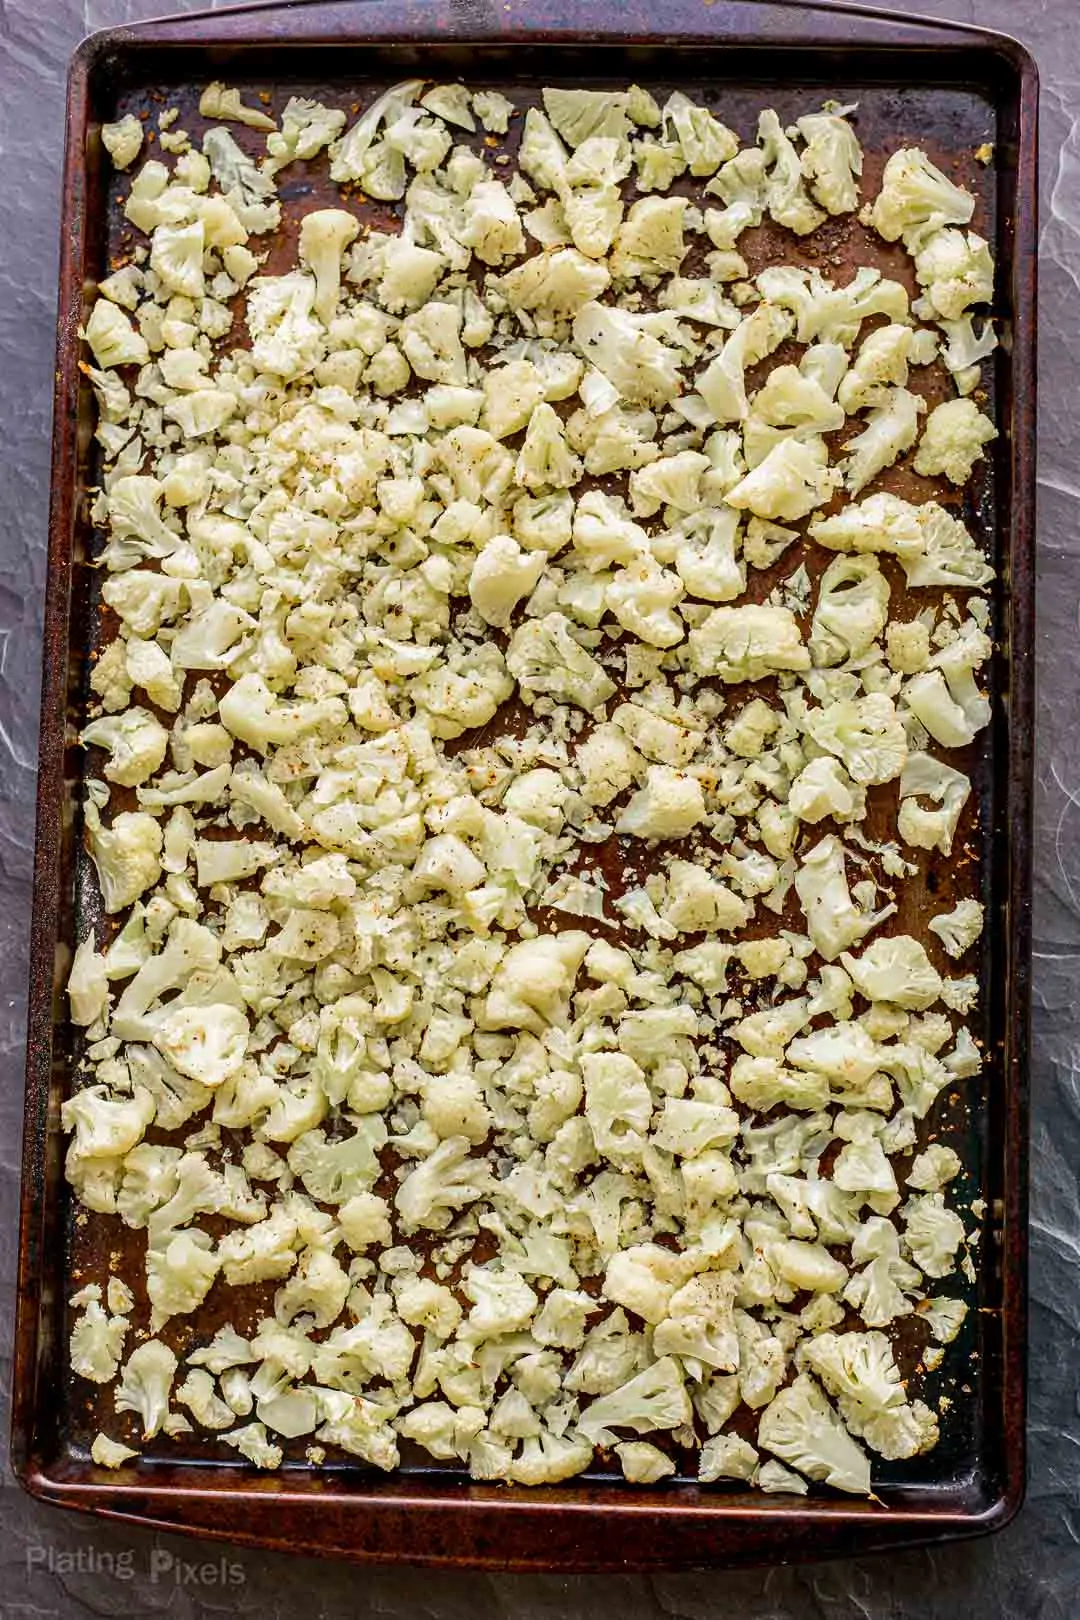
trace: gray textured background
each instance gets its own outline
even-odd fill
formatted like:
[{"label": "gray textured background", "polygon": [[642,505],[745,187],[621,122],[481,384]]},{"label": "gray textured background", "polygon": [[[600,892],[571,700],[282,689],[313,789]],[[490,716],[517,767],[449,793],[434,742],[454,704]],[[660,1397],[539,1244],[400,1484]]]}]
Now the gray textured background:
[{"label": "gray textured background", "polygon": [[[1075,0],[921,0],[918,10],[1017,32],[1038,58],[1042,76],[1041,389],[1038,776],[1033,1161],[1030,1482],[1027,1504],[1016,1522],[996,1539],[946,1551],[720,1576],[558,1578],[361,1570],[113,1529],[42,1507],[22,1495],[5,1470],[0,1476],[0,1617],[185,1616],[318,1614],[478,1620],[507,1615],[552,1620],[616,1611],[626,1620],[664,1615],[686,1620],[953,1620],[1074,1620],[1080,1613],[1080,1018],[1075,965],[1080,957],[1080,469],[1074,471],[1080,367],[1080,11]],[[58,199],[65,62],[81,35],[96,28],[196,6],[160,0],[0,0],[0,658],[0,1447],[7,1442],[11,1309],[15,1263],[27,936],[47,495]]]}]

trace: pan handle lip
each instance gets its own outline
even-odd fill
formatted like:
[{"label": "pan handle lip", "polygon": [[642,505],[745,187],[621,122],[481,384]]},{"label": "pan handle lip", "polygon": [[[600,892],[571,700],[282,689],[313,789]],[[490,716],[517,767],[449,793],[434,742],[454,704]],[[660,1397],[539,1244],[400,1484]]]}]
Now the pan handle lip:
[{"label": "pan handle lip", "polygon": [[877,8],[846,0],[665,0],[662,29],[658,29],[655,10],[639,0],[608,9],[594,7],[586,0],[358,0],[245,0],[240,4],[178,16],[165,14],[91,33],[83,39],[72,57],[90,63],[125,46],[302,43],[342,43],[350,39],[423,44],[472,43],[664,43],[759,43],[861,47],[982,48],[1000,57],[1020,78],[1037,87],[1038,67],[1028,48],[1012,35],[978,25],[911,12]]}]

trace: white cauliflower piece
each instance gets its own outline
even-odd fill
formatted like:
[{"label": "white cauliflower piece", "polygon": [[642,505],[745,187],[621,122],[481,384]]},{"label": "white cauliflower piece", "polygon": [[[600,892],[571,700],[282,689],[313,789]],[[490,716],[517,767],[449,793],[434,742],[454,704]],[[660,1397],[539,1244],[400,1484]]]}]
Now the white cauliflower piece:
[{"label": "white cauliflower piece", "polygon": [[630,1167],[640,1162],[652,1113],[652,1098],[643,1071],[633,1059],[621,1053],[585,1054],[580,1060],[585,1092],[585,1115],[589,1122],[597,1149],[613,1163]]},{"label": "white cauliflower piece", "polygon": [[124,1340],[130,1325],[124,1316],[109,1316],[99,1301],[88,1300],[82,1314],[76,1318],[70,1337],[69,1354],[72,1371],[78,1376],[97,1383],[109,1383],[115,1377],[122,1357]]},{"label": "white cauliflower piece", "polygon": [[96,805],[89,801],[84,811],[90,857],[94,863],[101,889],[104,910],[111,914],[124,910],[157,881],[162,871],[160,858],[164,841],[161,826],[152,816],[141,812],[122,812],[115,816],[109,828],[102,823]]},{"label": "white cauliflower piece", "polygon": [[67,987],[72,1021],[83,1027],[93,1024],[107,1012],[110,999],[108,965],[105,956],[96,950],[94,935],[92,930],[76,949],[68,977]]},{"label": "white cauliflower piece", "polygon": [[942,1192],[933,1192],[910,1198],[903,1207],[904,1241],[913,1261],[926,1276],[936,1278],[944,1277],[955,1269],[955,1254],[964,1238],[963,1221],[955,1211],[946,1207]]},{"label": "white cauliflower piece", "polygon": [[841,959],[857,990],[870,1002],[888,1002],[913,1010],[925,1010],[941,996],[942,980],[930,962],[922,945],[910,935],[900,935],[876,938],[857,959],[845,952]]},{"label": "white cauliflower piece", "polygon": [[478,555],[471,572],[469,582],[469,597],[486,623],[505,628],[518,603],[534,589],[547,563],[544,551],[523,551],[516,540],[506,535],[496,535],[489,540]]},{"label": "white cauliflower piece", "polygon": [[758,1430],[758,1445],[792,1465],[809,1478],[822,1481],[852,1494],[870,1495],[870,1466],[867,1456],[852,1438],[816,1383],[807,1374],[799,1374],[793,1384],[779,1393],[761,1415]]},{"label": "white cauliflower piece", "polygon": [[92,350],[98,366],[107,370],[117,366],[132,364],[145,365],[149,358],[149,348],[146,340],[123,311],[105,298],[99,298],[94,305],[82,335]]},{"label": "white cauliflower piece", "polygon": [[943,226],[969,224],[974,210],[974,197],[954,184],[918,148],[904,148],[894,153],[885,165],[881,189],[873,204],[866,212],[866,221],[887,241],[902,239],[908,251],[917,254],[928,239]]},{"label": "white cauliflower piece", "polygon": [[984,926],[984,909],[981,903],[973,898],[959,900],[951,911],[940,913],[929,921],[928,926],[940,939],[947,954],[956,960],[981,938]]},{"label": "white cauliflower piece", "polygon": [[962,485],[970,479],[975,462],[983,457],[983,446],[997,438],[997,430],[991,420],[981,412],[973,400],[962,398],[942,402],[931,411],[921,438],[914,462],[915,471],[925,477],[946,476],[953,485]]},{"label": "white cauliflower piece", "polygon": [[539,619],[528,620],[515,631],[506,653],[506,668],[516,678],[525,700],[544,693],[559,701],[572,703],[587,712],[595,712],[614,694],[616,687],[602,667],[573,636],[569,620],[562,613],[552,612]]},{"label": "white cauliflower piece", "polygon": [[841,557],[830,563],[821,577],[809,643],[814,666],[831,666],[865,654],[879,636],[888,618],[890,587],[875,559],[867,556]]},{"label": "white cauliflower piece", "polygon": [[315,276],[316,287],[313,308],[320,321],[328,327],[337,309],[344,252],[360,231],[357,217],[339,209],[320,209],[306,214],[301,221],[298,248],[299,257]]},{"label": "white cauliflower piece", "polygon": [[691,665],[701,675],[716,675],[726,682],[736,683],[759,680],[778,671],[809,669],[810,653],[801,638],[797,621],[789,609],[763,604],[737,607],[717,607],[688,637]]},{"label": "white cauliflower piece", "polygon": [[723,496],[728,505],[766,519],[788,521],[804,517],[816,507],[825,504],[840,481],[840,472],[828,466],[826,447],[819,437],[803,441],[789,437],[775,445],[761,461]]},{"label": "white cauliflower piece", "polygon": [[448,1227],[457,1210],[485,1196],[492,1190],[491,1172],[483,1160],[470,1157],[471,1144],[466,1136],[446,1138],[404,1178],[398,1189],[394,1202],[406,1234],[422,1229],[441,1231]]},{"label": "white cauliflower piece", "polygon": [[104,769],[104,777],[123,786],[132,787],[142,783],[161,766],[168,748],[169,734],[153,714],[141,707],[134,706],[117,716],[100,717],[82,730],[80,741],[109,749],[110,757]]},{"label": "white cauliflower piece", "polygon": [[862,172],[862,152],[851,126],[844,117],[834,113],[822,112],[802,116],[797,121],[797,128],[805,143],[801,159],[801,168],[815,198],[829,214],[836,215],[854,211],[858,204],[858,178]]},{"label": "white cauliflower piece", "polygon": [[697,778],[665,765],[649,765],[646,771],[644,785],[631,799],[620,815],[616,827],[617,833],[645,838],[670,839],[684,838],[705,816],[706,810],[702,787]]},{"label": "white cauliflower piece", "polygon": [[877,915],[863,910],[852,899],[847,883],[843,845],[832,835],[823,839],[803,857],[793,882],[806,919],[807,930],[816,948],[826,961],[834,961],[844,950],[864,937],[881,918]]},{"label": "white cauliflower piece", "polygon": [[120,1382],[115,1391],[115,1405],[118,1412],[131,1411],[137,1414],[141,1421],[144,1440],[153,1438],[160,1430],[167,1417],[173,1381],[177,1367],[177,1358],[171,1349],[159,1340],[152,1338],[142,1343],[132,1352],[124,1366]]},{"label": "white cauliflower piece", "polygon": [[101,125],[101,140],[116,169],[122,171],[129,168],[141,150],[144,137],[144,129],[140,120],[132,113],[115,122]]},{"label": "white cauliflower piece", "polygon": [[775,111],[767,108],[758,117],[758,143],[762,150],[766,166],[766,203],[769,214],[776,223],[803,235],[810,233],[823,222],[825,215],[812,201],[806,189],[802,165],[793,143],[785,132]]},{"label": "white cauliflower piece", "polygon": [[613,1392],[593,1400],[579,1420],[579,1429],[593,1444],[613,1444],[612,1430],[628,1428],[638,1434],[678,1428],[692,1421],[692,1406],[678,1361],[672,1356],[663,1356]]},{"label": "white cauliflower piece", "polygon": [[977,234],[956,229],[937,230],[925,240],[915,258],[916,276],[936,314],[946,320],[959,321],[971,304],[989,303],[993,295],[994,265],[987,242]]},{"label": "white cauliflower piece", "polygon": [[845,488],[855,495],[877,475],[895,462],[900,455],[914,444],[918,431],[920,414],[925,410],[925,404],[919,396],[902,387],[885,389],[883,403],[869,410],[866,429],[845,444],[845,456],[842,466]]},{"label": "white cauliflower piece", "polygon": [[681,368],[683,361],[679,350],[662,341],[662,336],[671,336],[676,325],[673,317],[664,313],[637,315],[609,306],[592,302],[584,305],[574,318],[573,331],[575,345],[585,360],[609,379],[621,396],[631,403],[658,405],[668,403],[682,391]]}]

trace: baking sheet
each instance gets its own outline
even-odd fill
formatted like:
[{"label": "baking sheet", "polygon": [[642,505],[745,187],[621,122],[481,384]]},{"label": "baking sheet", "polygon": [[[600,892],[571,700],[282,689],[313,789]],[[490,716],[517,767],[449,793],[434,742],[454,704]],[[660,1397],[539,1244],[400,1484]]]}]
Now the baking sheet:
[{"label": "baking sheet", "polygon": [[[972,1028],[992,1058],[982,1076],[940,1100],[930,1122],[935,1138],[955,1145],[965,1165],[961,1202],[980,1194],[987,1203],[980,1269],[968,1322],[924,1392],[933,1405],[944,1391],[953,1403],[935,1451],[904,1464],[877,1465],[878,1494],[903,1516],[940,1506],[971,1522],[1003,1496],[1016,1439],[1005,1436],[1006,1247],[1017,1234],[1002,1221],[1018,1189],[1008,1183],[1003,1138],[1020,1098],[1008,1089],[1006,1043],[1017,1040],[1015,967],[1022,964],[1023,934],[1010,887],[1023,863],[1023,772],[1016,770],[1024,681],[1016,679],[1016,613],[1030,587],[1016,549],[1017,442],[1009,429],[1015,410],[1016,332],[983,373],[1004,433],[993,457],[963,494],[963,515],[1000,570],[993,592],[995,637],[1003,645],[994,662],[995,719],[961,767],[971,771],[974,789],[951,861],[924,858],[897,926],[912,926],[978,884],[990,920],[978,969],[984,995]],[[523,106],[537,101],[543,83],[612,88],[634,77],[663,99],[675,86],[704,102],[747,139],[762,105],[775,105],[784,123],[830,96],[859,103],[857,130],[866,155],[863,196],[873,196],[884,158],[901,143],[917,143],[978,198],[974,225],[995,244],[1002,284],[996,306],[1015,317],[1015,212],[1010,210],[1017,158],[1001,87],[980,63],[940,84],[908,83],[899,58],[888,63],[850,51],[825,63],[769,56],[776,76],[763,78],[760,52],[703,59],[669,47],[649,48],[650,60],[628,62],[598,48],[568,58],[540,44],[514,54],[511,73],[499,45],[447,62],[422,46],[389,48],[389,62],[339,54],[316,72],[295,52],[226,64],[175,52],[146,54],[120,44],[121,56],[101,53],[90,122],[177,105],[181,126],[199,143],[198,93],[209,77],[222,73],[250,99],[268,89],[275,110],[292,94],[310,95],[352,110],[408,71],[495,85]],[[51,1457],[50,1476],[103,1479],[85,1460],[97,1428],[128,1438],[112,1410],[112,1394],[67,1376],[64,1295],[82,1280],[141,1276],[144,1237],[112,1219],[72,1209],[57,1177],[56,1121],[37,1138],[50,1159],[44,1176],[38,1159],[40,1213],[49,1224],[31,1266],[44,1285],[35,1344],[37,1397],[29,1395],[35,1452]],[[98,622],[96,572],[86,566],[85,490],[93,485],[92,410],[84,389],[79,400],[77,453],[70,458],[81,509],[69,539],[74,548],[70,606],[50,604],[52,680],[66,664],[66,738],[62,791],[54,771],[50,782],[60,814],[54,952],[60,960],[87,928],[90,890],[82,885],[77,808],[85,759],[71,741],[85,708],[89,656],[109,627]],[[844,266],[868,262],[912,286],[910,261],[850,218],[830,221],[805,244],[767,226],[740,239],[752,273],[769,259],[818,264],[843,280]],[[135,1474],[152,1489],[198,1475],[213,1490],[270,1492],[313,1479],[306,1466],[257,1481],[227,1447],[200,1435],[153,1443]],[[131,245],[118,206],[129,182],[98,165],[90,134],[83,271],[95,278]],[[873,1515],[876,1510],[820,1498],[794,1508],[724,1485],[704,1491],[678,1477],[658,1492],[632,1492],[637,1505],[658,1498],[676,1512],[682,1497],[749,1516]],[[174,1319],[162,1335],[182,1354],[229,1318],[240,1329],[267,1309],[272,1289],[238,1291],[218,1287],[195,1317]],[[269,264],[272,272],[293,261],[297,215],[321,204],[326,157],[310,165],[295,164],[280,178],[286,222]],[[456,1472],[413,1457],[390,1485],[441,1493],[447,1502],[477,1493]],[[537,1492],[535,1497],[629,1500],[630,1494],[597,1469],[568,1490]],[[54,1110],[77,1054],[59,1002],[52,1055]],[[389,1483],[350,1459],[318,1470],[321,1479],[383,1492]],[[883,484],[910,499],[943,498],[930,482],[900,471]],[[906,1371],[914,1368],[923,1338],[906,1324],[901,1338]],[[986,140],[996,145],[995,166],[975,164],[972,151]],[[103,1496],[122,1494],[128,1479],[118,1475],[99,1484]],[[261,136],[230,125],[240,144],[261,150]],[[793,547],[776,572],[786,578],[801,559]],[[368,205],[370,222],[386,226],[387,205]],[[30,1053],[32,1069],[47,1035],[43,1023]],[[961,1292],[954,1277],[936,1291]],[[292,1452],[302,1466],[303,1441]]]}]

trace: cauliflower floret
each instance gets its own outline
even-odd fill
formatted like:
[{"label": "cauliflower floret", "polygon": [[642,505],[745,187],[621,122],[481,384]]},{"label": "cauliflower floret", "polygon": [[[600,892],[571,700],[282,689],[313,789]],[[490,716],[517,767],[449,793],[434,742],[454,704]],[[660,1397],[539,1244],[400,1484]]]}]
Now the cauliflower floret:
[{"label": "cauliflower floret", "polygon": [[615,1448],[625,1478],[632,1483],[653,1484],[675,1472],[675,1462],[655,1446],[647,1442],[623,1442]]},{"label": "cauliflower floret", "polygon": [[101,129],[101,140],[116,169],[121,171],[129,168],[141,150],[144,137],[144,127],[135,115],[130,113],[116,122],[102,124]]},{"label": "cauliflower floret", "polygon": [[705,868],[693,862],[673,860],[667,868],[666,894],[661,909],[662,918],[680,932],[731,930],[744,926],[752,914],[753,907],[737,895],[726,885],[713,878]]},{"label": "cauliflower floret", "polygon": [[279,277],[256,277],[248,285],[246,320],[252,343],[252,357],[260,370],[290,381],[311,371],[322,355],[325,343],[325,330],[313,314],[317,286],[312,276],[298,271]]},{"label": "cauliflower floret", "polygon": [[960,1159],[953,1149],[941,1144],[932,1144],[917,1156],[906,1179],[908,1185],[920,1191],[938,1192],[960,1173],[962,1166]]},{"label": "cauliflower floret", "polygon": [[167,1417],[172,1386],[178,1363],[174,1352],[157,1338],[142,1343],[132,1352],[124,1366],[120,1382],[115,1391],[115,1404],[117,1412],[132,1411],[140,1417],[144,1439],[153,1438],[160,1430]]},{"label": "cauliflower floret", "polygon": [[653,1347],[655,1354],[677,1356],[699,1378],[706,1367],[733,1373],[739,1366],[740,1354],[733,1309],[739,1280],[733,1272],[709,1272],[693,1278],[674,1293],[669,1303],[668,1314],[654,1329]]},{"label": "cauliflower floret", "polygon": [[120,1468],[126,1463],[139,1455],[138,1451],[119,1442],[114,1441],[100,1431],[95,1437],[90,1448],[92,1461],[101,1466],[113,1469]]},{"label": "cauliflower floret", "polygon": [[[901,802],[897,822],[898,829],[905,842],[924,849],[938,849],[944,854],[950,854],[960,816],[970,794],[971,784],[965,775],[924,753],[909,755],[900,779]],[[939,808],[927,811],[917,801],[921,797],[930,798]]]},{"label": "cauliflower floret", "polygon": [[797,128],[806,145],[801,157],[801,168],[817,201],[831,214],[835,215],[854,211],[858,204],[858,178],[862,172],[862,153],[857,139],[849,123],[840,115],[823,112],[803,116],[797,120]]},{"label": "cauliflower floret", "polygon": [[466,1136],[446,1138],[405,1177],[398,1189],[394,1202],[406,1235],[421,1228],[443,1231],[462,1207],[488,1194],[492,1189],[491,1173],[483,1159],[470,1158],[471,1144]]},{"label": "cauliflower floret", "polygon": [[504,185],[499,180],[486,180],[474,186],[465,202],[466,229],[461,239],[484,264],[495,265],[523,253],[525,246],[524,235],[513,200]]},{"label": "cauliflower floret", "polygon": [[939,914],[930,920],[928,926],[940,939],[947,954],[955,959],[963,955],[982,935],[984,924],[984,909],[980,902],[970,898],[960,900],[950,912]]},{"label": "cauliflower floret", "polygon": [[961,398],[940,403],[929,415],[914,461],[915,471],[925,477],[946,476],[954,485],[962,485],[970,479],[975,462],[983,457],[983,446],[998,437],[997,429],[970,399]]},{"label": "cauliflower floret", "polygon": [[344,1306],[350,1287],[349,1278],[332,1254],[321,1248],[309,1247],[302,1251],[293,1276],[276,1292],[274,1299],[274,1313],[277,1321],[287,1327],[300,1313],[312,1317],[316,1328],[326,1327],[335,1321]]},{"label": "cauliflower floret", "polygon": [[851,413],[871,407],[887,405],[892,387],[904,387],[908,381],[910,360],[915,334],[909,325],[891,323],[869,333],[862,342],[855,360],[839,384],[837,398],[844,411]]},{"label": "cauliflower floret", "polygon": [[936,313],[947,320],[958,321],[973,303],[989,303],[993,295],[994,265],[987,242],[975,233],[952,229],[943,229],[935,232],[925,240],[915,259],[916,275]]},{"label": "cauliflower floret", "polygon": [[766,164],[766,202],[769,214],[775,222],[802,235],[812,232],[823,222],[825,215],[811,200],[806,191],[802,166],[794,145],[785,132],[775,111],[767,108],[758,117],[758,139]]},{"label": "cauliflower floret", "polygon": [[846,443],[843,470],[845,487],[853,494],[857,493],[879,473],[894,463],[898,457],[914,443],[918,433],[919,418],[926,405],[919,396],[902,387],[885,389],[883,403],[869,411],[865,430]]},{"label": "cauliflower floret", "polygon": [[107,1013],[110,999],[108,965],[105,956],[96,951],[94,935],[92,930],[75,950],[67,985],[72,1021],[85,1028]]},{"label": "cauliflower floret", "polygon": [[801,639],[797,620],[788,609],[764,604],[736,607],[718,607],[697,628],[691,631],[688,640],[692,667],[701,675],[716,675],[726,682],[736,683],[758,680],[779,671],[809,669],[810,653]]},{"label": "cauliflower floret", "polygon": [[212,81],[202,92],[198,106],[199,113],[203,118],[234,121],[262,131],[276,131],[276,125],[270,117],[258,109],[247,106],[241,101],[239,89],[226,87],[221,81]]},{"label": "cauliflower floret", "polygon": [[942,980],[930,962],[922,945],[908,934],[876,938],[857,959],[846,952],[840,958],[858,992],[871,1002],[889,1002],[911,1010],[925,1010],[941,996]]},{"label": "cauliflower floret", "polygon": [[801,1354],[837,1401],[849,1430],[886,1458],[906,1457],[928,1447],[936,1437],[936,1425],[921,1402],[909,1406],[888,1338],[880,1332],[838,1334],[826,1332],[807,1340]]},{"label": "cauliflower floret", "polygon": [[99,1301],[88,1300],[81,1316],[77,1317],[71,1332],[69,1352],[72,1371],[78,1376],[97,1383],[109,1383],[115,1377],[122,1357],[124,1340],[130,1325],[124,1316],[109,1316]]},{"label": "cauliflower floret", "polygon": [[697,778],[665,765],[649,765],[646,772],[644,785],[631,799],[620,815],[616,827],[617,833],[645,838],[674,839],[685,837],[706,815],[703,790]]},{"label": "cauliflower floret", "polygon": [[698,1477],[700,1483],[711,1483],[721,1479],[753,1480],[759,1464],[759,1455],[753,1446],[739,1436],[718,1434],[706,1441],[701,1448]]},{"label": "cauliflower floret", "polygon": [[102,717],[83,729],[80,741],[109,749],[110,758],[104,769],[105,778],[131,788],[144,782],[162,765],[168,748],[169,734],[152,713],[136,705],[116,717]]},{"label": "cauliflower floret", "polygon": [[[220,1436],[223,1441],[236,1449],[250,1462],[259,1468],[274,1469],[280,1467],[283,1457],[282,1448],[268,1440],[266,1428],[262,1422],[254,1422]],[[323,1425],[328,1429],[333,1425]]]},{"label": "cauliflower floret", "polygon": [[950,182],[919,148],[906,148],[897,151],[889,159],[884,169],[881,189],[872,206],[864,212],[866,220],[887,242],[902,238],[908,251],[917,254],[929,238],[943,226],[969,224],[974,210],[974,198],[966,191]]},{"label": "cauliflower floret", "polygon": [[672,1295],[707,1262],[687,1253],[680,1254],[653,1244],[643,1244],[627,1247],[612,1255],[607,1264],[602,1291],[605,1298],[632,1311],[654,1326],[668,1315]]},{"label": "cauliflower floret", "polygon": [[274,175],[287,164],[295,160],[309,161],[339,136],[346,122],[346,113],[305,98],[291,97],[284,108],[280,131],[275,129],[268,133],[266,147],[268,156],[264,163],[265,171]]},{"label": "cauliflower floret", "polygon": [[726,502],[737,509],[749,511],[760,518],[787,521],[800,518],[827,501],[840,481],[840,473],[827,465],[827,450],[819,437],[803,441],[788,437],[776,444],[760,462],[724,496]]},{"label": "cauliflower floret", "polygon": [[500,286],[510,308],[515,312],[534,313],[542,322],[553,322],[575,316],[605,291],[610,284],[610,274],[606,266],[589,259],[575,248],[561,246],[532,256],[501,279]]},{"label": "cauliflower floret", "polygon": [[306,214],[300,224],[298,251],[301,261],[306,264],[315,277],[316,289],[313,308],[320,321],[328,327],[337,309],[340,285],[343,253],[359,233],[359,222],[356,217],[340,209],[322,209]]},{"label": "cauliflower floret", "polygon": [[913,1261],[927,1277],[940,1278],[955,1270],[955,1253],[964,1238],[964,1223],[956,1212],[946,1208],[942,1192],[931,1192],[909,1199],[902,1211],[904,1222],[904,1240]]},{"label": "cauliflower floret", "polygon": [[579,1419],[579,1427],[593,1444],[610,1444],[614,1443],[613,1429],[630,1429],[637,1434],[678,1428],[692,1421],[693,1410],[678,1361],[672,1356],[663,1356],[620,1387],[594,1400]]},{"label": "cauliflower floret", "polygon": [[880,915],[861,910],[852,899],[846,877],[843,847],[835,837],[827,836],[805,855],[795,877],[795,889],[806,918],[807,930],[816,948],[826,961],[834,961],[847,947],[863,938],[880,919]]},{"label": "cauliflower floret", "polygon": [[472,96],[472,108],[483,129],[491,133],[505,134],[509,126],[509,120],[514,111],[514,104],[499,92],[487,89],[483,89],[474,92]]},{"label": "cauliflower floret", "polygon": [[999,342],[991,319],[985,319],[980,333],[976,336],[971,315],[967,314],[954,321],[942,319],[938,322],[946,336],[947,345],[941,353],[943,362],[952,375],[958,394],[968,395],[978,386],[982,375],[981,362],[995,351]]},{"label": "cauliflower floret", "polygon": [[633,1059],[621,1053],[597,1053],[582,1056],[581,1064],[585,1096],[585,1112],[598,1150],[614,1164],[630,1167],[640,1163],[652,1112],[652,1098],[643,1071]]},{"label": "cauliflower floret", "polygon": [[695,379],[695,387],[719,422],[742,421],[749,415],[750,408],[746,392],[745,371],[771,354],[791,333],[794,323],[788,311],[767,300],[744,316],[719,353]]},{"label": "cauliflower floret", "polygon": [[534,589],[545,567],[546,557],[543,551],[528,552],[521,549],[516,540],[506,535],[497,535],[487,542],[473,566],[469,582],[469,596],[484,621],[498,627],[505,627],[519,601]]},{"label": "cauliflower floret", "polygon": [[673,646],[683,639],[685,632],[683,621],[673,609],[684,593],[684,586],[678,576],[660,567],[650,558],[644,558],[629,567],[618,571],[605,590],[604,603],[624,629],[650,645],[665,648]]},{"label": "cauliflower floret", "polygon": [[224,1004],[180,1007],[170,1011],[157,1025],[153,1042],[179,1072],[214,1090],[238,1072],[246,1058],[249,1028],[246,1016],[235,1007]]},{"label": "cauliflower floret", "polygon": [[683,219],[687,206],[687,198],[650,196],[641,199],[632,205],[617,233],[610,262],[612,273],[618,277],[630,278],[676,271],[688,251],[683,235]]},{"label": "cauliflower floret", "polygon": [[828,817],[841,821],[860,819],[865,811],[865,792],[854,782],[836,759],[824,755],[810,761],[794,779],[789,790],[788,805],[792,813],[802,821],[815,824]]},{"label": "cauliflower floret", "polygon": [[863,655],[878,638],[887,621],[890,593],[889,585],[874,557],[841,557],[836,558],[826,569],[819,582],[818,600],[813,619],[809,647],[815,666],[831,666]]},{"label": "cauliflower floret", "polygon": [[105,827],[96,806],[91,800],[84,809],[89,849],[100,883],[104,910],[111,914],[124,910],[157,881],[162,871],[160,858],[164,841],[161,826],[152,816],[141,812],[122,812],[114,817],[111,826]]},{"label": "cauliflower floret", "polygon": [[573,325],[574,342],[584,359],[600,371],[627,401],[647,405],[666,404],[682,391],[681,352],[662,341],[662,336],[673,335],[676,328],[675,318],[665,313],[637,315],[599,303],[587,303],[575,317]]},{"label": "cauliflower floret", "polygon": [[149,348],[146,340],[123,311],[107,299],[99,298],[94,305],[83,335],[94,354],[97,365],[104,369],[128,364],[145,365],[149,359]]},{"label": "cauliflower floret", "polygon": [[573,636],[569,620],[562,613],[552,612],[539,619],[527,621],[516,630],[507,649],[506,666],[515,678],[526,701],[539,694],[546,694],[561,702],[570,702],[589,713],[597,710],[614,694],[616,687],[600,665]]},{"label": "cauliflower floret", "polygon": [[591,943],[590,936],[578,930],[518,941],[511,946],[497,968],[484,1007],[485,1027],[526,1029],[541,1036],[549,1025],[564,1022],[575,979]]},{"label": "cauliflower floret", "polygon": [[375,99],[353,126],[330,145],[330,177],[338,183],[354,181],[371,196],[387,202],[404,196],[406,176],[405,163],[402,151],[389,144],[384,131],[397,124],[423,91],[423,81],[419,79],[396,84]]},{"label": "cauliflower floret", "polygon": [[[492,719],[498,708],[513,692],[512,675],[518,674],[503,656],[499,648],[491,644],[485,644],[462,654],[452,656],[447,662],[411,683],[409,693],[417,707],[426,713],[434,736],[452,740],[468,729],[482,726]],[[519,630],[508,651],[513,653]]]},{"label": "cauliflower floret", "polygon": [[462,1292],[473,1303],[462,1330],[472,1342],[522,1330],[530,1323],[539,1302],[537,1294],[516,1271],[476,1265],[468,1267],[461,1285]]},{"label": "cauliflower floret", "polygon": [[532,491],[569,488],[579,481],[583,472],[583,464],[571,451],[566,441],[561,420],[550,404],[542,401],[532,410],[523,444],[516,461],[515,476],[517,483]]},{"label": "cauliflower floret", "polygon": [[341,699],[334,696],[291,704],[281,702],[271,690],[262,675],[253,670],[243,675],[229,688],[219,705],[220,721],[231,734],[264,755],[272,748],[290,744],[320,729],[328,731],[347,722],[347,711]]},{"label": "cauliflower floret", "polygon": [[889,623],[886,630],[886,657],[891,669],[902,674],[915,674],[926,668],[930,655],[930,639],[928,627],[919,620]]},{"label": "cauliflower floret", "polygon": [[[188,298],[202,299],[205,289],[203,259],[205,248],[205,227],[200,220],[190,224],[173,226],[163,223],[154,230],[151,243],[150,264],[165,290]],[[162,357],[162,371],[168,374],[168,361],[177,351]]]},{"label": "cauliflower floret", "polygon": [[758,1431],[758,1444],[797,1468],[808,1477],[854,1494],[870,1495],[870,1468],[867,1456],[852,1438],[816,1383],[807,1374],[800,1374],[790,1386],[779,1393],[761,1415]]}]

